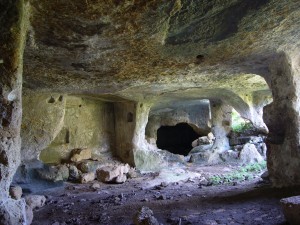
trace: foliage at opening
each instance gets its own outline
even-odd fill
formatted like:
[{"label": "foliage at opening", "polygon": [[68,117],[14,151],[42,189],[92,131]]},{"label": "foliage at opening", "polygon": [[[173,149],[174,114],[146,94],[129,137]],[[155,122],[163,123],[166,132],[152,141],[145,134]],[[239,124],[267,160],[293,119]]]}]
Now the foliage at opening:
[{"label": "foliage at opening", "polygon": [[232,123],[231,127],[234,132],[239,133],[243,132],[252,128],[253,128],[252,123],[248,120],[245,119],[241,117],[237,111],[233,110],[231,116],[232,114]]},{"label": "foliage at opening", "polygon": [[230,173],[228,173],[224,175],[215,175],[209,178],[211,184],[214,185],[224,184],[233,183],[238,181],[242,181],[249,180],[254,178],[256,174],[262,171],[266,168],[266,162],[262,162],[260,163],[256,163],[247,165],[237,170]]}]

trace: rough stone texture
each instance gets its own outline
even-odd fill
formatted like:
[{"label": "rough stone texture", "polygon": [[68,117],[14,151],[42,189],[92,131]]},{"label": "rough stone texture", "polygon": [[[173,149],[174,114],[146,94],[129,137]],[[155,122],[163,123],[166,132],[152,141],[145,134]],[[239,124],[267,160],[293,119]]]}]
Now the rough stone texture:
[{"label": "rough stone texture", "polygon": [[162,126],[174,126],[179,123],[187,123],[192,126],[196,133],[200,135],[206,135],[210,130],[210,126],[209,122],[210,118],[209,115],[210,111],[209,106],[209,102],[206,100],[202,101],[198,100],[199,101],[188,101],[180,104],[176,103],[160,105],[155,106],[151,108],[148,121],[146,128],[146,135],[147,139],[153,138],[157,141],[157,130]]},{"label": "rough stone texture", "polygon": [[22,195],[23,191],[22,193],[22,188],[19,186],[11,186],[9,190],[10,195],[13,199],[17,200],[21,199]]},{"label": "rough stone texture", "polygon": [[287,53],[280,53],[277,58],[273,63],[271,68],[272,74],[269,81],[271,85],[273,97],[273,102],[264,108],[264,119],[269,129],[269,133],[267,137],[267,164],[271,182],[276,186],[291,186],[300,184],[300,176],[298,172],[300,168],[300,153],[299,149],[300,139],[300,107],[300,78],[299,80],[300,69],[299,62],[300,58],[299,51]]},{"label": "rough stone texture", "polygon": [[87,183],[92,181],[95,180],[96,177],[95,172],[91,172],[87,173],[82,173],[80,177],[80,182],[83,183]]},{"label": "rough stone texture", "polygon": [[97,180],[103,182],[110,182],[119,183],[123,183],[127,180],[126,175],[129,171],[130,168],[128,164],[123,165],[119,164],[121,165],[112,165],[104,166],[104,167],[97,170]]},{"label": "rough stone texture", "polygon": [[21,132],[22,142],[21,155],[22,153],[22,161],[27,162],[34,159],[39,159],[40,152],[50,144],[58,134],[63,127],[64,123],[66,97],[62,95],[56,94],[35,94],[31,92],[25,92],[23,96],[23,112]]},{"label": "rough stone texture", "polygon": [[29,195],[25,197],[26,204],[32,209],[36,209],[44,206],[46,201],[46,200],[45,196],[41,195]]},{"label": "rough stone texture", "polygon": [[231,117],[232,107],[229,106],[221,102],[217,101],[213,101],[211,102],[212,124],[212,133],[213,133],[215,137],[215,141],[212,147],[212,153],[208,160],[209,164],[215,164],[221,162],[220,154],[226,150],[230,149],[228,135],[231,129]]},{"label": "rough stone texture", "polygon": [[153,216],[153,212],[150,208],[146,207],[142,207],[137,213],[134,218],[134,224],[137,225],[159,225],[159,223],[155,217]]},{"label": "rough stone texture", "polygon": [[16,200],[9,198],[5,198],[7,199],[0,199],[0,224],[3,225],[23,225],[27,224],[26,218],[25,207],[26,204],[24,199]]},{"label": "rough stone texture", "polygon": [[70,165],[69,168],[69,180],[72,181],[78,181],[80,177],[80,173],[77,168],[76,166],[72,165]]},{"label": "rough stone texture", "polygon": [[240,159],[243,164],[250,164],[263,162],[264,160],[263,158],[257,150],[254,144],[246,143],[240,153]]},{"label": "rough stone texture", "polygon": [[25,206],[26,216],[26,220],[27,224],[25,225],[30,225],[32,223],[33,217],[33,211],[31,207],[27,205]]},{"label": "rough stone texture", "polygon": [[300,224],[300,196],[292,196],[294,197],[290,197],[282,199],[280,201],[286,220],[292,225],[296,225]]},{"label": "rough stone texture", "polygon": [[38,169],[36,169],[36,171],[41,179],[45,179],[46,180],[55,182],[60,181],[64,181],[68,179],[69,177],[69,169],[66,165],[50,166],[46,165],[42,168]]},{"label": "rough stone texture", "polygon": [[70,159],[73,162],[81,162],[79,161],[90,159],[92,156],[91,150],[89,149],[73,149],[71,153],[72,155]]},{"label": "rough stone texture", "polygon": [[22,200],[14,200],[9,197],[9,189],[13,176],[17,169],[20,163],[20,145],[21,147],[20,131],[22,108],[21,94],[22,90],[23,55],[29,18],[29,3],[26,1],[5,0],[0,2],[0,14],[5,16],[1,16],[0,21],[0,52],[0,140],[0,224],[13,225],[23,224],[26,222],[25,213],[25,202]]},{"label": "rough stone texture", "polygon": [[75,148],[88,148],[92,150],[93,155],[101,155],[101,153],[109,151],[113,142],[112,137],[112,133],[114,129],[113,117],[111,104],[92,98],[54,94],[40,94],[36,95],[30,91],[26,91],[23,106],[25,111],[22,124],[22,139],[24,140],[22,144],[22,159],[25,163],[30,160],[39,158],[46,163],[58,163],[63,159],[65,160],[69,158],[71,150]]}]

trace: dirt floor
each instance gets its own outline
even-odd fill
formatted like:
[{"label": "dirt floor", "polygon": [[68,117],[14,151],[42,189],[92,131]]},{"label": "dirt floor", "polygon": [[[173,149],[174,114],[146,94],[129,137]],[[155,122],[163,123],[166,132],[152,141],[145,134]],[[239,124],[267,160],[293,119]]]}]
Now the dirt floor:
[{"label": "dirt floor", "polygon": [[[200,174],[215,172],[229,171],[232,169],[222,167],[212,169],[203,167],[193,171],[195,173],[188,178],[181,174],[177,174],[179,178],[173,177],[167,172],[160,174],[156,173],[148,174],[132,179],[127,180],[124,184],[107,184],[96,182],[85,184],[76,184],[66,183],[63,187],[47,190],[40,193],[46,195],[47,199],[46,205],[38,210],[34,211],[34,216],[33,225],[60,225],[64,224],[85,225],[99,224],[122,225],[128,225],[133,224],[133,217],[142,206],[146,206],[153,210],[154,215],[161,224],[172,224],[176,225],[197,224],[250,224],[248,225],[263,224],[269,225],[274,224],[286,224],[285,219],[280,208],[279,201],[281,198],[300,194],[300,189],[275,189],[256,178],[250,181],[239,182],[226,185],[210,186],[202,185],[203,177],[195,175],[197,171]],[[99,187],[91,187],[97,183]]]}]

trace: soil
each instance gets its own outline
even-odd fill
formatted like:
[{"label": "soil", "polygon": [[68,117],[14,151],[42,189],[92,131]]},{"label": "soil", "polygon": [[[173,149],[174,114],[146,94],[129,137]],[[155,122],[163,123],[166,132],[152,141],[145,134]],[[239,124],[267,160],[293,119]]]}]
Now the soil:
[{"label": "soil", "polygon": [[[172,182],[168,181],[164,183],[164,177],[157,173],[145,174],[137,178],[127,180],[124,184],[106,184],[95,181],[87,184],[77,184],[67,183],[62,187],[46,190],[40,193],[46,195],[47,199],[46,206],[34,211],[34,216],[33,225],[60,225],[64,224],[81,225],[104,224],[115,225],[128,225],[133,224],[133,217],[141,207],[146,206],[152,210],[159,223],[164,224],[184,225],[189,224],[234,224],[265,225],[278,224],[287,224],[280,207],[279,200],[284,197],[296,195],[300,194],[300,189],[277,189],[273,188],[268,184],[263,182],[258,178],[252,180],[225,185],[211,186],[202,185],[203,177],[192,176],[189,178]],[[223,171],[231,171],[231,168],[215,167],[211,170],[208,168],[198,168],[197,172],[208,173],[212,172],[219,173]],[[92,185],[98,183],[99,188],[93,188]],[[168,177],[168,172],[164,174]]]}]

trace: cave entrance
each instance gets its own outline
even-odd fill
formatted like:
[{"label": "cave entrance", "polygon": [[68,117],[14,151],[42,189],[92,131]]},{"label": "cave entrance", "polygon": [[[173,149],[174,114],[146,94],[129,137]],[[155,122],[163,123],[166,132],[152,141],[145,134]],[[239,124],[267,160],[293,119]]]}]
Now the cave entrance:
[{"label": "cave entrance", "polygon": [[180,123],[174,126],[161,126],[157,131],[157,141],[156,143],[158,148],[161,149],[167,150],[172,153],[186,156],[191,151],[192,147],[192,143],[195,139],[199,138],[200,135],[194,131],[194,130],[189,124],[185,123]]}]

